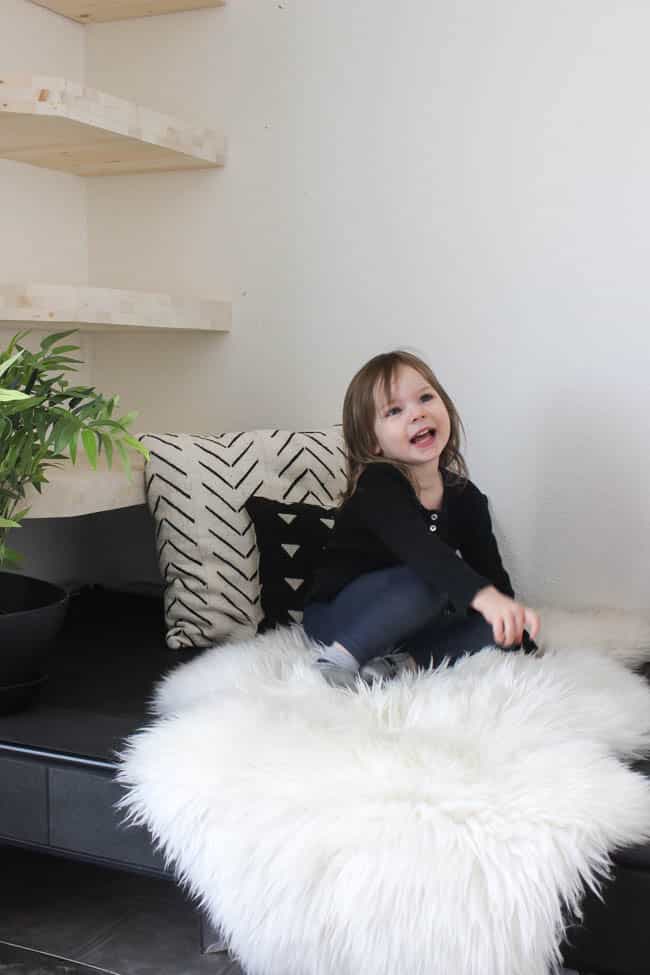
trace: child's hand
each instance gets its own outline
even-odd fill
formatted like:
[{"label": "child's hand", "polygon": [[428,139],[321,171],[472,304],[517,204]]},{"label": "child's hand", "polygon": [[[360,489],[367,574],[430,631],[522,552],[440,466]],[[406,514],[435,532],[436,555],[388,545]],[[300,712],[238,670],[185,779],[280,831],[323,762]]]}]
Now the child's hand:
[{"label": "child's hand", "polygon": [[478,592],[471,604],[472,608],[476,609],[492,627],[495,641],[498,645],[506,647],[522,643],[524,627],[528,630],[533,641],[540,630],[540,622],[538,614],[533,610],[519,603],[498,591],[494,586],[488,586]]}]

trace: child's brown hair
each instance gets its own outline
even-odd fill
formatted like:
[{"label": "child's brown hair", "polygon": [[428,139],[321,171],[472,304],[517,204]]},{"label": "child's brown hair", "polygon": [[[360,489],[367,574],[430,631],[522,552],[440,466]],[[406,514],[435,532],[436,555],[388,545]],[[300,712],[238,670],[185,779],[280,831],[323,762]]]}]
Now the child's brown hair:
[{"label": "child's brown hair", "polygon": [[435,390],[444,402],[450,421],[450,434],[449,439],[440,457],[439,466],[455,474],[460,482],[468,479],[467,467],[460,450],[461,436],[465,434],[462,422],[452,401],[429,366],[417,356],[402,349],[374,356],[355,374],[346,391],[343,407],[343,433],[346,445],[347,463],[347,485],[342,497],[343,502],[353,495],[360,476],[368,465],[374,463],[391,463],[399,469],[415,487],[408,466],[376,454],[377,443],[374,431],[376,416],[375,393],[379,391],[388,397],[397,372],[400,366],[408,366],[416,370]]}]

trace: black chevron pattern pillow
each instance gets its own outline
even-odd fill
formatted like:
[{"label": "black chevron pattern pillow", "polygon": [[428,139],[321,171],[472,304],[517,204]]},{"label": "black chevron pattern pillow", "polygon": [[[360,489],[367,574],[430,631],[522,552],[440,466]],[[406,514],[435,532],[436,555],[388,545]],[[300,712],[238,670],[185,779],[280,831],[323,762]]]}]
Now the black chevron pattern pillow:
[{"label": "black chevron pattern pillow", "polygon": [[171,649],[207,647],[230,639],[243,639],[254,636],[263,617],[260,586],[259,556],[253,523],[245,505],[253,495],[289,503],[305,503],[327,508],[334,507],[345,484],[345,453],[340,426],[318,431],[258,430],[211,434],[145,434],[140,437],[151,453],[144,473],[147,502],[154,520],[160,570],[165,586],[166,642]]},{"label": "black chevron pattern pillow", "polygon": [[321,552],[333,527],[336,508],[326,508],[306,503],[286,503],[253,496],[245,505],[254,525],[260,561],[261,604],[264,616],[259,628],[261,632],[279,625],[302,622],[305,597],[310,587]]}]

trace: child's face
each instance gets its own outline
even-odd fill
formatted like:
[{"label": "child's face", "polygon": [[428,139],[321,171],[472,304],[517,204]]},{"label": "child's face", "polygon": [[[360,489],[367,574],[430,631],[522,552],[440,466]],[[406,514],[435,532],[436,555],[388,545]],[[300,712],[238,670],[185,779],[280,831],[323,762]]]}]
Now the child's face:
[{"label": "child's face", "polygon": [[413,466],[417,466],[434,462],[437,468],[440,456],[448,442],[451,430],[449,415],[442,399],[436,391],[416,369],[402,364],[395,375],[388,401],[381,388],[375,391],[376,416],[374,430],[377,441],[377,454]]}]

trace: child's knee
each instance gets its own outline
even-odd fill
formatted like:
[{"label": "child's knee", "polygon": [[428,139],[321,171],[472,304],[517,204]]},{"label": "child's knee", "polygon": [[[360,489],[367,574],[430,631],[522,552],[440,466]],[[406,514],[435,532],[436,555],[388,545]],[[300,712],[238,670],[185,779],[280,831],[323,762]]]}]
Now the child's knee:
[{"label": "child's knee", "polygon": [[408,621],[412,619],[419,620],[424,620],[434,617],[439,611],[439,606],[433,593],[414,571],[407,566],[400,566],[395,572],[383,595],[390,608]]}]

